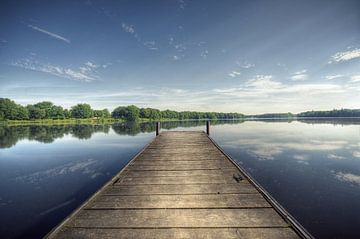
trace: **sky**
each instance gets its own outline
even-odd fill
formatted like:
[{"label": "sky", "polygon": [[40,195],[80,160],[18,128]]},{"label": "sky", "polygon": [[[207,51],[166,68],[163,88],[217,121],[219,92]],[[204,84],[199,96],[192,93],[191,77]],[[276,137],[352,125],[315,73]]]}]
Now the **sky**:
[{"label": "sky", "polygon": [[316,0],[256,0],[192,1],[188,0],[140,1],[136,0],[108,1],[85,0],[81,1],[2,1],[0,3],[0,97],[6,97],[24,105],[46,100],[68,108],[78,103],[90,103],[94,109],[107,108],[111,110],[118,106],[134,104],[140,107],[150,107],[162,109],[227,112],[254,114],[270,112],[298,112],[310,110],[325,110],[337,108],[360,108],[360,1],[356,0]]}]

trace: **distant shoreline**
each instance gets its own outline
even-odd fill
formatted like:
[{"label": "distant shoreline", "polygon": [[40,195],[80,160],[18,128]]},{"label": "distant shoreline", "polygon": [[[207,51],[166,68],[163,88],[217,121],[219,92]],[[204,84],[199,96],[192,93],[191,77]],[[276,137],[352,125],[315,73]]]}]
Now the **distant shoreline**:
[{"label": "distant shoreline", "polygon": [[[39,125],[65,125],[88,124],[98,125],[105,124],[126,123],[130,123],[133,121],[127,121],[122,119],[108,118],[89,118],[85,119],[53,119],[31,120],[6,120],[0,121],[0,126],[16,126]],[[176,121],[208,121],[206,120],[213,121],[239,121],[237,120],[246,121],[269,120],[277,120],[290,121],[303,120],[342,119],[356,119],[360,120],[360,117],[288,117],[290,118],[272,117],[265,118],[259,117],[243,117],[245,118],[229,119],[175,119],[177,118],[171,119],[167,118],[157,119],[150,119],[142,118],[135,122],[138,123],[155,122],[161,121],[159,122]]]}]

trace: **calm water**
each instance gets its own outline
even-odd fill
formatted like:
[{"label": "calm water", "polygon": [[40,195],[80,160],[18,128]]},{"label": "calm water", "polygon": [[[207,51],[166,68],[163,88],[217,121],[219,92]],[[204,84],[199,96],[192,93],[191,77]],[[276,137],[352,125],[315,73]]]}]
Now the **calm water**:
[{"label": "calm water", "polygon": [[[308,120],[288,122],[265,121],[227,122],[212,122],[211,136],[236,160],[278,201],[317,238],[360,238],[360,120]],[[154,126],[150,124],[120,124],[122,125],[102,126],[81,125],[73,126],[28,126],[0,127],[0,238],[38,238],[44,235],[122,168],[140,149],[154,137]],[[162,125],[167,130],[204,130],[204,122],[169,122]]]}]

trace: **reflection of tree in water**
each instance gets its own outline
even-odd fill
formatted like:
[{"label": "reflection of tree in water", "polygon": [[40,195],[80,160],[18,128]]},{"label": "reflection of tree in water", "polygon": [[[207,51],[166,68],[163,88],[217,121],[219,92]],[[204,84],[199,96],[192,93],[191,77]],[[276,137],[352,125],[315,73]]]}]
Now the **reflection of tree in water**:
[{"label": "reflection of tree in water", "polygon": [[29,132],[29,127],[27,126],[19,126],[15,127],[0,127],[0,148],[9,148],[16,144],[18,140],[22,140],[23,139],[28,138]]},{"label": "reflection of tree in water", "polygon": [[[154,122],[148,123],[139,123],[134,122],[130,123],[126,123],[116,124],[112,125],[112,129],[118,134],[121,135],[136,135],[140,133],[147,133],[154,132],[156,128],[155,124]],[[169,121],[161,122],[161,128],[169,130],[174,129],[180,127],[185,127],[183,128],[191,127],[204,126],[205,128],[205,122],[207,121],[201,120],[197,120],[189,121],[191,120],[187,121]],[[229,124],[238,124],[243,122],[245,121],[239,120],[215,120],[210,122],[212,125]]]},{"label": "reflection of tree in water", "polygon": [[[32,140],[44,143],[52,143],[55,139],[65,137],[63,136],[69,134],[79,139],[90,139],[93,133],[99,132],[108,133],[111,127],[118,135],[130,135],[134,136],[140,133],[149,133],[155,131],[155,122],[145,123],[138,123],[134,122],[132,123],[126,123],[110,125],[54,125],[48,126],[44,125],[22,126],[0,126],[0,148],[9,148],[15,145],[20,140],[25,139]],[[161,123],[161,128],[170,130],[179,127],[188,127],[205,126],[205,121],[168,121]],[[234,123],[237,124],[244,121],[211,121],[211,125],[226,124],[230,124]]]},{"label": "reflection of tree in water", "polygon": [[57,125],[47,126],[41,125],[43,126],[4,126],[0,127],[0,148],[9,148],[13,146],[20,140],[24,139],[33,140],[44,143],[52,143],[56,138],[61,138],[65,135],[70,134],[74,137],[81,139],[89,139],[93,133],[98,132],[108,133],[111,125]]},{"label": "reflection of tree in water", "polygon": [[110,128],[110,126],[108,125],[73,125],[75,126],[71,126],[71,132],[72,136],[77,138],[80,139],[90,139],[93,133],[98,132],[108,133]]}]

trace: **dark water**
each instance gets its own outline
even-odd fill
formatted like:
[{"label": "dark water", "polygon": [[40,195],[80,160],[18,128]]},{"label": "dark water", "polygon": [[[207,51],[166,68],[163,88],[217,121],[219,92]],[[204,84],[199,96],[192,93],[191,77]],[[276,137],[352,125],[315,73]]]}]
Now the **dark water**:
[{"label": "dark water", "polygon": [[[303,225],[317,238],[360,238],[360,120],[307,120],[290,122],[280,121],[212,122],[211,136],[259,182],[278,201]],[[0,238],[38,238],[44,235],[113,176],[147,143],[153,138],[155,128],[153,124],[120,124],[111,126],[91,125],[57,126],[24,126],[0,127]],[[169,122],[161,124],[165,130],[204,130],[204,122]]]}]

